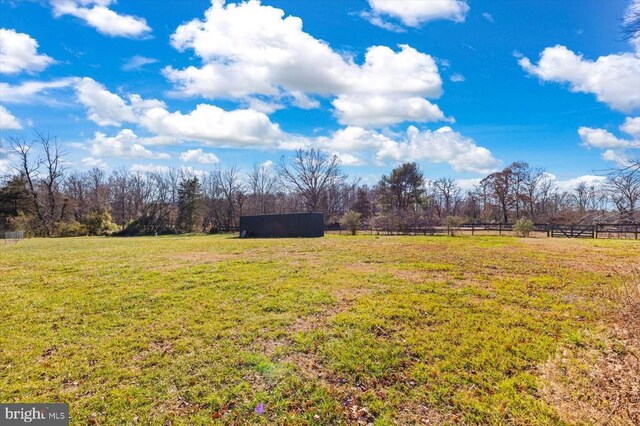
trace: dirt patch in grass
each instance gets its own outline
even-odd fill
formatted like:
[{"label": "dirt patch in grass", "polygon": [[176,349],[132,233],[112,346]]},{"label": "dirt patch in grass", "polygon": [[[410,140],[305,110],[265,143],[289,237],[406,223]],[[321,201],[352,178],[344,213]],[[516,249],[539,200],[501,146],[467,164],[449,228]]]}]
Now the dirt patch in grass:
[{"label": "dirt patch in grass", "polygon": [[308,332],[325,326],[331,318],[340,312],[347,309],[359,298],[372,293],[372,289],[363,287],[358,288],[339,289],[333,292],[332,296],[335,300],[334,304],[323,312],[298,318],[288,329],[288,335],[303,332]]},{"label": "dirt patch in grass", "polygon": [[418,284],[422,284],[428,282],[446,282],[451,276],[451,274],[444,272],[427,272],[412,270],[393,270],[393,276],[401,280],[411,283]]},{"label": "dirt patch in grass", "polygon": [[627,256],[614,257],[610,255],[616,252],[619,241],[611,240],[589,240],[553,238],[545,239],[522,239],[523,244],[547,255],[547,260],[550,264],[593,272],[608,272],[612,273],[619,272],[629,273],[637,262],[638,257],[640,257],[640,243],[636,247],[627,244],[628,251]]},{"label": "dirt patch in grass", "polygon": [[398,413],[396,420],[396,424],[403,425],[436,425],[460,423],[459,417],[452,414],[446,415],[436,411],[423,404],[411,404],[403,407]]},{"label": "dirt patch in grass", "polygon": [[625,311],[619,315],[614,325],[610,327],[604,342],[593,347],[590,345],[564,348],[561,353],[547,362],[541,369],[542,377],[545,382],[542,395],[557,411],[563,421],[572,424],[623,425],[640,425],[640,309]]},{"label": "dirt patch in grass", "polygon": [[375,273],[380,272],[380,268],[375,263],[371,263],[357,262],[359,263],[354,263],[343,266],[345,270],[354,272],[363,273]]},{"label": "dirt patch in grass", "polygon": [[191,253],[179,253],[172,256],[173,260],[183,261],[187,261],[197,263],[215,263],[228,260],[238,256],[231,254],[226,254],[206,252],[193,252]]}]

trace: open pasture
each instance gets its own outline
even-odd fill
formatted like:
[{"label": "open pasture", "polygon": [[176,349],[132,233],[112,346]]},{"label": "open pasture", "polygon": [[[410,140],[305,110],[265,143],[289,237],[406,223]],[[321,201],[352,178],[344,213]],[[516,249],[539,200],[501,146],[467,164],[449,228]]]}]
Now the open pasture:
[{"label": "open pasture", "polygon": [[636,241],[613,240],[521,239],[506,237],[445,237],[343,236],[331,235],[321,239],[245,240],[224,236],[32,239],[0,248],[0,402],[69,402],[74,424],[406,424],[552,424],[614,421],[618,424],[632,424],[640,418],[640,378],[637,317],[630,312],[629,287],[638,279],[632,268],[640,262],[640,244]]}]

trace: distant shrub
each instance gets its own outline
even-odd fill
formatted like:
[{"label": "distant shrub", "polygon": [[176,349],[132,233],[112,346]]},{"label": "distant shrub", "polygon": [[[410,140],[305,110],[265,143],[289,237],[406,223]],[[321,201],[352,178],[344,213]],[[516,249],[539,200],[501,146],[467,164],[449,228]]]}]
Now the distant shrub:
[{"label": "distant shrub", "polygon": [[109,235],[119,229],[117,225],[112,222],[112,218],[109,212],[93,212],[88,215],[84,222],[84,226],[85,225],[90,236],[91,235]]},{"label": "distant shrub", "polygon": [[349,211],[344,214],[340,220],[340,224],[346,228],[350,231],[351,235],[356,235],[358,229],[361,225],[361,213],[353,211]]},{"label": "distant shrub", "polygon": [[178,232],[173,228],[172,228],[166,223],[156,220],[156,217],[144,215],[134,220],[129,222],[119,231],[112,233],[113,236],[131,236],[154,235],[160,235],[175,234]]},{"label": "distant shrub", "polygon": [[60,237],[72,237],[85,236],[89,234],[88,229],[85,225],[76,221],[70,222],[62,222],[57,224],[55,234]]},{"label": "distant shrub", "polygon": [[513,230],[516,235],[522,237],[529,237],[530,233],[534,230],[534,224],[530,219],[526,218],[522,218],[517,221],[514,225]]},{"label": "distant shrub", "polygon": [[464,218],[457,216],[447,216],[445,220],[445,225],[447,229],[447,234],[451,236],[454,236],[457,228],[458,229],[465,222]]},{"label": "distant shrub", "polygon": [[26,215],[24,212],[20,211],[17,216],[11,217],[8,219],[8,223],[9,229],[14,231],[23,230],[25,231],[25,236],[30,237],[38,234],[38,222],[34,216]]}]

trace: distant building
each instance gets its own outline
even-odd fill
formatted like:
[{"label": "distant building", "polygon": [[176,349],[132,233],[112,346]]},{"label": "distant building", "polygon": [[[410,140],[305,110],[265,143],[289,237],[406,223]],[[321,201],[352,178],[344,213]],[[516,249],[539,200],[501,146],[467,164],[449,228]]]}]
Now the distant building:
[{"label": "distant building", "polygon": [[250,237],[267,238],[303,238],[324,237],[324,213],[310,212],[308,213],[274,214],[267,215],[245,216],[240,216],[240,238]]}]

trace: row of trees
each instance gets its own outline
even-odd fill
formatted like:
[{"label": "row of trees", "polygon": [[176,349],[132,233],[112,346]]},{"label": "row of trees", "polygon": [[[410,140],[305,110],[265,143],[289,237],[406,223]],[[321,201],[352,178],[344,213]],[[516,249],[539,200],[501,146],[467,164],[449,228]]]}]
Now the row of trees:
[{"label": "row of trees", "polygon": [[290,158],[284,158],[273,167],[257,164],[247,174],[234,165],[217,167],[209,172],[196,174],[183,168],[141,173],[120,169],[108,174],[98,168],[83,172],[68,169],[64,160],[65,152],[56,140],[40,133],[36,144],[15,138],[9,140],[16,159],[13,170],[0,180],[0,229],[26,229],[30,234],[46,236],[119,233],[129,235],[177,232],[213,232],[237,227],[239,216],[246,214],[284,213],[298,211],[324,211],[328,223],[335,223],[348,212],[362,221],[383,229],[443,224],[450,218],[480,222],[513,222],[524,217],[539,222],[573,223],[638,220],[640,193],[640,168],[639,164],[609,173],[605,184],[597,186],[581,183],[570,191],[562,191],[550,175],[523,162],[515,162],[503,170],[488,175],[470,190],[463,190],[455,180],[450,178],[427,180],[416,163],[405,163],[395,168],[372,187],[350,180],[343,172],[338,158],[315,149],[299,150]]}]

